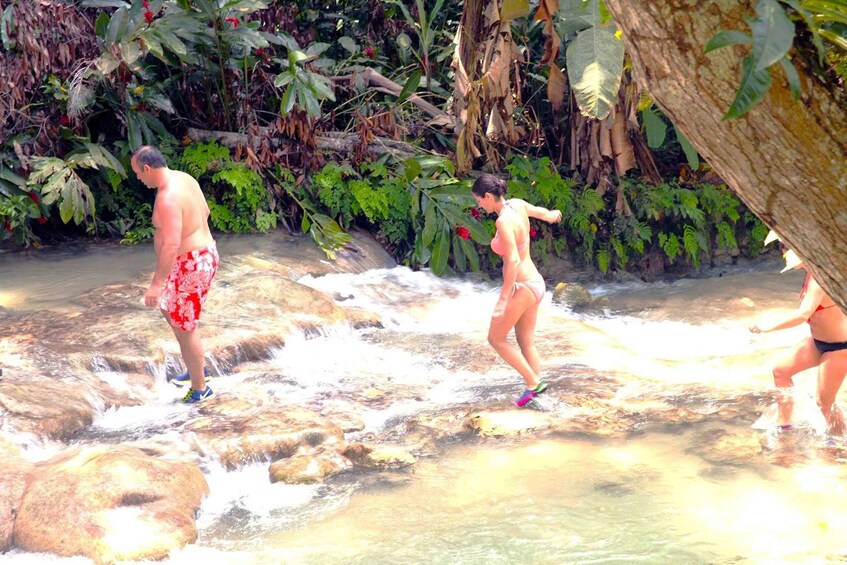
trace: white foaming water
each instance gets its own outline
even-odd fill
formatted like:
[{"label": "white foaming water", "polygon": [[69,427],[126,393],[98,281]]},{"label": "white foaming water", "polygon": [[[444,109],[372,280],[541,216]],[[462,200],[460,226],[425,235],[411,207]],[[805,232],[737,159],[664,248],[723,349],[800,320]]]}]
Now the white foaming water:
[{"label": "white foaming water", "polygon": [[[229,471],[222,466],[213,464],[203,471],[210,488],[210,495],[203,501],[197,524],[200,529],[208,528],[224,518],[225,514],[235,511],[245,511],[257,518],[269,518],[275,511],[285,509],[295,509],[305,506],[316,498],[320,485],[289,485],[282,483],[270,484],[267,463],[255,463],[240,468],[234,471]],[[278,525],[285,525],[289,523],[284,516]],[[265,524],[270,528],[274,524]]]},{"label": "white foaming water", "polygon": [[488,321],[499,291],[497,283],[476,282],[469,280],[438,278],[427,270],[416,271],[400,266],[390,269],[378,269],[359,274],[331,274],[319,277],[303,277],[297,281],[335,297],[344,306],[354,306],[375,312],[381,316],[383,324],[394,329],[419,333],[461,333],[478,329],[483,325],[487,328]]}]

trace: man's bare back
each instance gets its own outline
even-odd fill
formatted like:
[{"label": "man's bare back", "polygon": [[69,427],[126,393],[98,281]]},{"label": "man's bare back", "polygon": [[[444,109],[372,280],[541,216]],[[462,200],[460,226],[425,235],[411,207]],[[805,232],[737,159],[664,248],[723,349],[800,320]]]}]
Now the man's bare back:
[{"label": "man's bare back", "polygon": [[[152,221],[155,228],[154,242],[157,255],[159,254],[163,239],[163,232],[176,227],[167,225],[167,218],[175,218],[178,214],[181,219],[179,229],[179,246],[177,254],[182,255],[189,251],[211,245],[213,239],[207,223],[210,211],[199,185],[194,178],[184,172],[168,169],[166,175],[166,183],[158,189],[152,217]],[[171,207],[175,210],[162,210]]]}]

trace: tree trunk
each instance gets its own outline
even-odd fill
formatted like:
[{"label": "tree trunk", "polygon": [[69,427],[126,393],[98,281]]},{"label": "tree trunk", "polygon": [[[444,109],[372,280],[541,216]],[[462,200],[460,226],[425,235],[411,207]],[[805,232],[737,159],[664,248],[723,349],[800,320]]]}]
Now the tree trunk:
[{"label": "tree trunk", "polygon": [[735,46],[703,55],[705,45],[716,32],[727,29],[749,31],[743,17],[754,15],[754,0],[605,0],[622,33],[639,83],[646,87],[658,105],[753,212],[778,232],[784,241],[806,260],[816,279],[842,308],[847,307],[847,159],[847,103],[804,68],[799,68],[804,92],[795,104],[781,68],[772,67],[773,85],[763,101],[738,120],[722,121],[740,83],[741,58],[749,52],[749,46]]}]

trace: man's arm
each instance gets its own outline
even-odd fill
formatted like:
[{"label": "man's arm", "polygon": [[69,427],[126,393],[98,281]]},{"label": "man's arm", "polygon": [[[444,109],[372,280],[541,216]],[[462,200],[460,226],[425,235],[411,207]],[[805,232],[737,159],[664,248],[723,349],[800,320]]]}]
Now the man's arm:
[{"label": "man's arm", "polygon": [[161,193],[157,195],[156,210],[159,225],[157,229],[160,245],[158,250],[157,265],[151,284],[145,296],[146,305],[152,307],[157,305],[164,285],[176,258],[181,244],[182,226],[182,213],[177,199],[169,193]]}]

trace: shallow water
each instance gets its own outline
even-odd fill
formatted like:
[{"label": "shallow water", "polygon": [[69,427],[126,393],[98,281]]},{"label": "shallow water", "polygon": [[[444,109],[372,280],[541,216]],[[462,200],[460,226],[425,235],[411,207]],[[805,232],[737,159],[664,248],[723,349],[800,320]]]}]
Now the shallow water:
[{"label": "shallow water", "polygon": [[[476,440],[443,448],[437,455],[419,461],[412,472],[384,472],[374,476],[344,475],[324,486],[269,484],[265,462],[228,472],[212,458],[202,462],[212,492],[201,508],[199,542],[171,555],[173,563],[584,563],[824,563],[847,551],[847,484],[840,450],[820,450],[820,419],[813,404],[814,375],[800,375],[798,416],[807,426],[795,434],[775,434],[770,402],[762,402],[757,413],[725,422],[710,420],[686,426],[655,425],[626,439],[589,440],[575,435],[541,439],[526,435],[514,442]],[[253,370],[223,374],[214,388],[223,395],[264,373],[276,376],[260,383],[270,394],[312,407],[331,406],[339,393],[363,388],[416,391],[385,407],[357,406],[366,433],[376,433],[423,411],[454,410],[481,400],[506,405],[520,388],[514,372],[493,356],[485,341],[488,318],[499,289],[483,279],[447,280],[400,267],[385,269],[363,258],[364,272],[293,276],[348,306],[359,306],[378,313],[386,329],[325,328],[320,335],[295,335]],[[761,395],[771,389],[766,354],[803,336],[807,327],[754,337],[746,329],[759,314],[793,307],[803,275],[778,275],[778,265],[730,269],[718,277],[652,284],[597,285],[591,292],[609,297],[609,314],[579,314],[551,303],[549,291],[541,310],[537,335],[545,373],[562,387],[610,376],[625,381],[610,402],[624,407],[647,399],[682,404],[706,415],[741,394]],[[12,309],[63,309],[79,295],[106,284],[137,281],[152,270],[152,249],[97,247],[44,256],[0,256],[0,292],[17,297]],[[159,441],[194,449],[176,430],[186,417],[161,373],[147,406],[103,409],[79,443]],[[302,242],[276,238],[235,238],[221,242],[222,256],[308,263],[323,260]],[[709,434],[745,432],[758,428],[765,452],[754,458],[718,461],[704,446]],[[3,557],[11,563],[88,562],[12,552]],[[28,439],[27,457],[40,461],[62,447]],[[102,367],[99,377],[120,387],[124,376]],[[568,406],[559,406],[561,418],[569,418]]]}]

